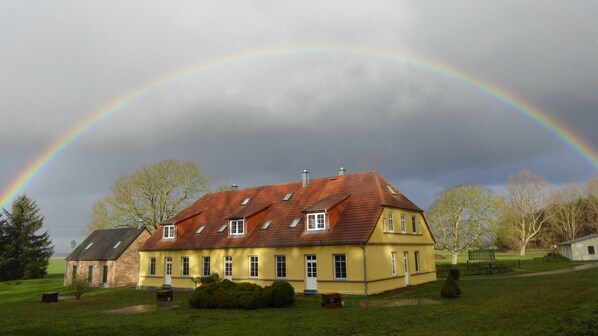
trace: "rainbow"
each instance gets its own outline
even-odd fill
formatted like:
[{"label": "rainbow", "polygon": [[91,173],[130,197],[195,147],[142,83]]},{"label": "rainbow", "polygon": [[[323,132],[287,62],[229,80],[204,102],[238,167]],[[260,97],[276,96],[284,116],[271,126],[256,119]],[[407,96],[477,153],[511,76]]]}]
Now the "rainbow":
[{"label": "rainbow", "polygon": [[312,54],[317,55],[334,55],[338,54],[361,57],[368,57],[389,62],[395,62],[450,79],[484,94],[498,101],[551,133],[586,160],[594,169],[598,169],[598,154],[587,141],[563,125],[544,111],[503,88],[458,69],[422,57],[393,50],[363,47],[350,47],[327,45],[295,45],[247,50],[196,63],[166,74],[142,85],[105,104],[90,114],[53,143],[40,154],[17,176],[9,184],[0,195],[0,204],[3,208],[36,177],[60,153],[100,123],[116,113],[126,110],[128,106],[159,90],[180,80],[208,69],[251,60],[275,57]]}]

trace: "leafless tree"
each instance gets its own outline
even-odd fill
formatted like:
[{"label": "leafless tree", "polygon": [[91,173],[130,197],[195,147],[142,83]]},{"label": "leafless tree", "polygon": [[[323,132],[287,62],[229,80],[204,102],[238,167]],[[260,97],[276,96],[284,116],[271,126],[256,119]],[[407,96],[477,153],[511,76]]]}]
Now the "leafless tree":
[{"label": "leafless tree", "polygon": [[516,175],[509,178],[506,184],[506,190],[505,199],[506,207],[504,225],[512,225],[516,228],[516,232],[520,255],[525,255],[528,243],[536,237],[551,215],[544,210],[549,205],[549,183],[543,178],[527,171],[523,171]]},{"label": "leafless tree", "polygon": [[466,185],[449,188],[442,192],[437,198],[428,214],[429,221],[436,237],[438,247],[451,252],[451,264],[457,264],[457,258],[459,253],[467,250],[479,243],[481,239],[488,238],[494,233],[499,219],[501,204],[500,199],[490,190],[481,187]]},{"label": "leafless tree", "polygon": [[111,189],[110,194],[93,203],[91,219],[87,227],[88,232],[98,229],[111,228],[122,226],[136,227],[142,224],[152,232],[158,227],[159,223],[173,216],[209,190],[210,179],[202,174],[198,167],[192,163],[173,160],[166,160],[149,167],[143,167],[131,175],[119,178]]},{"label": "leafless tree", "polygon": [[582,199],[583,191],[578,185],[572,184],[560,188],[553,191],[551,196],[550,207],[548,208],[553,226],[560,235],[566,240],[571,240],[577,238],[583,227],[583,221],[585,217],[585,204]]}]

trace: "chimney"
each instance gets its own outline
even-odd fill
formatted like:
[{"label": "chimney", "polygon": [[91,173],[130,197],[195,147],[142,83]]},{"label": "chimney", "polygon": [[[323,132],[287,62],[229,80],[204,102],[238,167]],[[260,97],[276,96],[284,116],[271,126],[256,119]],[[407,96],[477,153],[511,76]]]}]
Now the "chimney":
[{"label": "chimney", "polygon": [[309,172],[306,170],[305,169],[302,173],[302,187],[304,188],[308,186],[309,184]]},{"label": "chimney", "polygon": [[232,184],[234,185],[231,185],[231,190],[238,190],[238,186],[236,184]]},{"label": "chimney", "polygon": [[341,167],[338,172],[339,177],[340,176],[344,176],[346,172],[346,169],[342,167]]}]

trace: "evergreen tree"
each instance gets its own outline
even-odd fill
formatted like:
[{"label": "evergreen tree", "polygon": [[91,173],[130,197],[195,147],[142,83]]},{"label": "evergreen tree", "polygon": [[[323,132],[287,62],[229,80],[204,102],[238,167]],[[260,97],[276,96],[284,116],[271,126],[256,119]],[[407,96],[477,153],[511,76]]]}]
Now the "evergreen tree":
[{"label": "evergreen tree", "polygon": [[39,209],[36,202],[24,195],[19,197],[13,202],[11,212],[4,210],[6,219],[0,221],[1,227],[0,231],[1,235],[0,242],[0,280],[26,279],[43,277],[46,273],[49,260],[53,253],[53,248],[47,231],[39,235],[35,233],[43,227],[43,218],[39,213]]}]

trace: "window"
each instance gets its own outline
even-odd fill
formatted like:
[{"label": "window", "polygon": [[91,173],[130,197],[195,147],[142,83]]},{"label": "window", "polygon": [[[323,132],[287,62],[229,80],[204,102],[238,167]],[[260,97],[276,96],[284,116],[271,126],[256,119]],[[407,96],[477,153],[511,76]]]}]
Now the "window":
[{"label": "window", "polygon": [[290,193],[287,193],[283,199],[283,202],[285,202],[289,201],[293,194],[293,192],[288,192]]},{"label": "window", "polygon": [[415,235],[417,232],[417,230],[416,217],[414,216],[411,217],[412,221],[411,220],[412,224],[412,231]]},{"label": "window", "polygon": [[88,277],[87,275],[88,286],[91,286],[92,282],[93,274],[93,266],[88,266]]},{"label": "window", "polygon": [[173,225],[165,225],[164,227],[164,231],[163,238],[166,239],[174,239],[175,237],[175,226]]},{"label": "window", "polygon": [[251,197],[249,197],[245,199],[244,200],[241,205],[243,206],[248,204],[251,199]]},{"label": "window", "polygon": [[325,228],[325,213],[315,213],[313,214],[309,214],[307,215],[308,225],[308,231],[315,230],[324,230]]},{"label": "window", "polygon": [[389,185],[387,185],[387,188],[393,196],[396,196],[396,193],[393,188]]},{"label": "window", "polygon": [[182,257],[182,276],[184,277],[188,277],[189,275],[189,257]]},{"label": "window", "polygon": [[276,256],[276,277],[279,278],[286,278],[286,256],[282,255],[278,255],[280,256]]},{"label": "window", "polygon": [[156,275],[156,258],[151,256],[150,261],[149,275]]},{"label": "window", "polygon": [[397,275],[396,268],[396,252],[391,252],[391,273],[394,277],[395,276]]},{"label": "window", "polygon": [[77,267],[75,264],[72,268],[72,280],[74,281],[77,277]]},{"label": "window", "polygon": [[388,228],[389,232],[394,232],[394,217],[392,212],[389,212],[388,217]]},{"label": "window", "polygon": [[238,219],[240,220],[231,220],[230,223],[230,234],[231,236],[236,235],[243,235],[244,233],[244,220],[242,219]]},{"label": "window", "polygon": [[301,218],[295,218],[292,222],[289,227],[291,228],[295,228],[298,224],[300,222]]},{"label": "window", "polygon": [[197,235],[199,234],[205,229],[206,225],[204,225],[200,226],[196,231],[195,234]]},{"label": "window", "polygon": [[249,259],[250,264],[249,271],[250,269],[249,276],[251,278],[258,278],[258,256],[250,256]]},{"label": "window", "polygon": [[93,244],[93,242],[91,243],[85,248],[86,250],[90,248]]},{"label": "window", "polygon": [[594,246],[588,246],[588,252],[590,255],[594,255],[595,253],[595,251]]},{"label": "window", "polygon": [[121,244],[121,241],[118,241],[114,246],[113,248],[115,249],[116,248]]},{"label": "window", "polygon": [[419,272],[420,266],[419,250],[414,252],[415,262],[415,272]]},{"label": "window", "polygon": [[267,230],[270,225],[271,225],[272,221],[273,220],[267,220],[263,225],[261,228],[261,230]]},{"label": "window", "polygon": [[205,256],[201,259],[203,259],[203,271],[202,276],[206,277],[210,276],[210,271],[211,273],[210,266],[210,256]]},{"label": "window", "polygon": [[343,280],[346,279],[346,258],[345,254],[336,254],[338,255],[334,255],[334,261],[335,279],[339,279]]},{"label": "window", "polygon": [[406,221],[405,214],[401,214],[401,229],[402,233],[405,233],[406,231]]},{"label": "window", "polygon": [[232,280],[232,256],[225,256],[224,279]]},{"label": "window", "polygon": [[228,225],[229,224],[224,224],[219,228],[218,232],[220,233],[224,232]]}]

